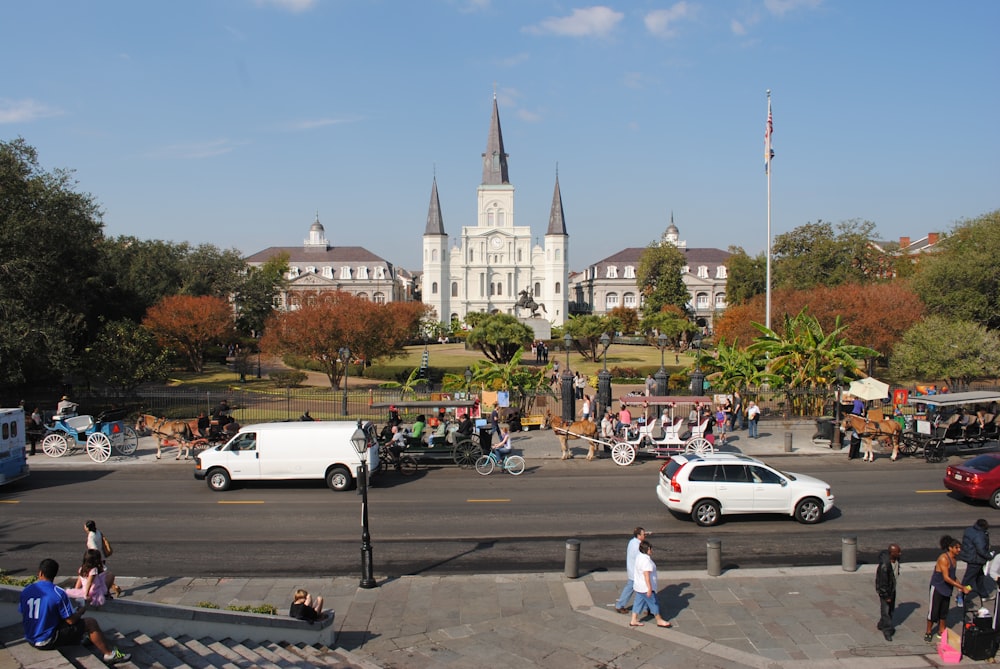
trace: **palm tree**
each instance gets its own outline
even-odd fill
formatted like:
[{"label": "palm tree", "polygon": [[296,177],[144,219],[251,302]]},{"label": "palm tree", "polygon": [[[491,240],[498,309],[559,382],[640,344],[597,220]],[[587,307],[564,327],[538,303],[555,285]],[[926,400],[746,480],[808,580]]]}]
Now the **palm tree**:
[{"label": "palm tree", "polygon": [[[766,362],[762,377],[775,385],[785,387],[787,391],[829,389],[835,379],[838,366],[844,369],[848,377],[864,375],[864,358],[878,356],[876,351],[866,347],[848,344],[842,335],[847,328],[837,317],[833,331],[825,334],[817,319],[807,314],[805,308],[794,317],[784,316],[782,335],[758,323],[751,323],[762,333],[746,350]],[[804,393],[787,392],[789,405],[797,415],[820,415],[826,398],[814,392]]]}]

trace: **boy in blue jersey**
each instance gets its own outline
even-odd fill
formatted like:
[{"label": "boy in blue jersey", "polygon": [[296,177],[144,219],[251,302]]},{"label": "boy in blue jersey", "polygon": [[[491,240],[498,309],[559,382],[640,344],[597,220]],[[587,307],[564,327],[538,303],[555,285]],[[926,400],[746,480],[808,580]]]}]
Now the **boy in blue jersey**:
[{"label": "boy in blue jersey", "polygon": [[98,623],[93,619],[82,617],[86,607],[85,603],[75,610],[66,592],[53,582],[58,573],[59,565],[54,559],[43,559],[39,565],[37,581],[23,589],[20,596],[19,611],[22,616],[25,639],[38,649],[47,650],[80,643],[85,633],[102,654],[105,663],[111,665],[128,661],[132,657],[109,645]]}]

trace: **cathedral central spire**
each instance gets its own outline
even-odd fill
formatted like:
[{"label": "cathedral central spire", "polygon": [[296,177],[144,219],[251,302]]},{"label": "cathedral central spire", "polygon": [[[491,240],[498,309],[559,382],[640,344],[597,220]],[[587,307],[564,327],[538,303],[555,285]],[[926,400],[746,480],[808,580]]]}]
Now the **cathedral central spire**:
[{"label": "cathedral central spire", "polygon": [[483,185],[500,185],[509,184],[507,156],[504,149],[496,96],[494,92],[492,114],[486,151],[483,155]]}]

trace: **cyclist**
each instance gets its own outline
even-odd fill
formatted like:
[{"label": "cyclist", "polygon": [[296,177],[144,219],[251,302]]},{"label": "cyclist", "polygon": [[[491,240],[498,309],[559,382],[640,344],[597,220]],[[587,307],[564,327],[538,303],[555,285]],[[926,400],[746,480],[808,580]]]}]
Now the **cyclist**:
[{"label": "cyclist", "polygon": [[503,424],[500,426],[501,434],[501,439],[491,448],[501,457],[501,465],[506,461],[506,456],[511,453],[512,449],[511,444],[511,437],[508,424]]},{"label": "cyclist", "polygon": [[401,452],[407,447],[407,439],[405,433],[400,426],[394,426],[391,428],[392,436],[388,446],[394,457],[395,462],[394,466],[397,472],[401,470],[400,459]]}]

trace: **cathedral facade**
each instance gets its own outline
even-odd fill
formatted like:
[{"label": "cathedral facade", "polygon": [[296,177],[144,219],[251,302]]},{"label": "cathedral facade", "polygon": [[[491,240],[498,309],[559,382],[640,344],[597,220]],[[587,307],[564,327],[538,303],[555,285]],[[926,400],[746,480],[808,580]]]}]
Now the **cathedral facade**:
[{"label": "cathedral facade", "polygon": [[508,160],[504,147],[497,103],[495,94],[486,151],[482,156],[482,181],[477,190],[478,207],[476,224],[462,226],[460,235],[452,241],[445,229],[435,176],[432,186],[423,244],[421,287],[422,301],[435,309],[439,321],[463,320],[469,312],[505,313],[517,316],[531,316],[531,311],[516,306],[529,298],[538,305],[533,312],[554,325],[563,325],[568,315],[568,268],[569,236],[566,229],[561,193],[557,173],[547,227],[542,245],[534,244],[530,225],[517,225],[515,219],[515,190],[509,179]]}]

